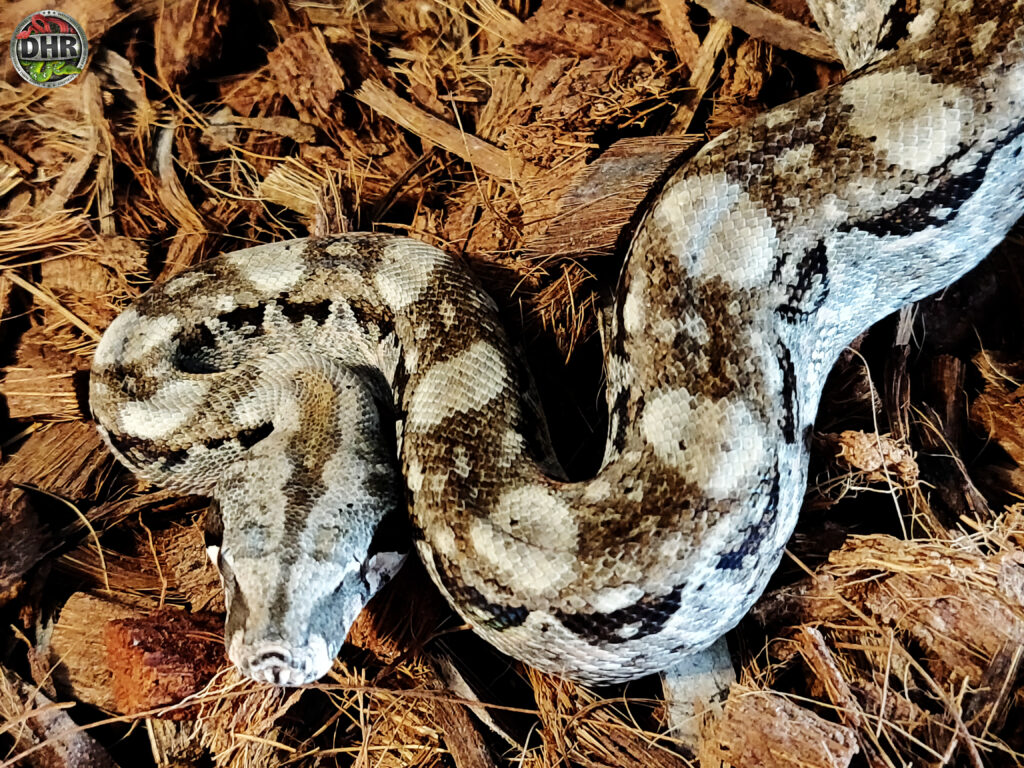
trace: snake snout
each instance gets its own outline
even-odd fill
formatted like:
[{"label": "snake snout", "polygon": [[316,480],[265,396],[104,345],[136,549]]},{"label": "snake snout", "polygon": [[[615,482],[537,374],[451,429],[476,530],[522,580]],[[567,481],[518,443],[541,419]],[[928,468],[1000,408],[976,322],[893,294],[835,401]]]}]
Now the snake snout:
[{"label": "snake snout", "polygon": [[250,655],[241,662],[240,667],[245,675],[255,680],[281,686],[295,686],[313,682],[324,674],[326,670],[318,669],[312,653],[303,652],[302,650],[294,651],[279,645],[269,645],[253,649]]}]

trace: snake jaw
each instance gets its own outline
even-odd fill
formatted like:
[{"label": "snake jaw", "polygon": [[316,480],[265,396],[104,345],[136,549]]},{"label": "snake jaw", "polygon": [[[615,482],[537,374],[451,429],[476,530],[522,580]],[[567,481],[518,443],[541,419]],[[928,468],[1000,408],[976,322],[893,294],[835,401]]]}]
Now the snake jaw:
[{"label": "snake jaw", "polygon": [[351,624],[355,621],[369,597],[356,567],[346,569],[337,588],[327,595],[314,588],[328,580],[333,582],[338,576],[325,578],[323,571],[307,575],[296,587],[295,594],[283,597],[270,585],[253,578],[251,566],[242,568],[245,590],[221,547],[216,556],[224,588],[227,613],[225,635],[228,657],[243,675],[257,681],[283,686],[295,686],[315,682],[329,671]]},{"label": "snake jaw", "polygon": [[246,677],[276,685],[293,686],[314,682],[329,670],[349,630],[368,601],[396,573],[406,557],[396,536],[405,527],[393,525],[398,504],[391,464],[354,455],[343,461],[342,451],[334,456],[345,465],[346,484],[331,483],[342,491],[309,499],[303,490],[280,485],[280,495],[263,494],[265,505],[253,504],[253,484],[265,486],[274,475],[270,458],[265,466],[251,455],[249,470],[225,485],[216,505],[221,524],[222,540],[210,539],[224,585],[227,611],[225,638],[230,659]]},{"label": "snake jaw", "polygon": [[225,591],[228,618],[226,630],[226,641],[229,657],[243,675],[257,681],[282,686],[297,686],[314,682],[328,673],[346,635],[367,603],[397,572],[405,562],[407,554],[398,552],[380,552],[368,555],[364,561],[347,570],[339,585],[333,592],[315,603],[316,619],[305,622],[306,626],[317,627],[319,631],[311,631],[306,634],[285,629],[280,623],[261,621],[251,613],[250,602],[241,590],[221,547],[211,545],[206,550],[220,571]]},{"label": "snake jaw", "polygon": [[270,643],[253,648],[229,649],[229,656],[243,674],[256,681],[281,686],[298,686],[314,682],[325,675],[331,667],[335,654],[330,653],[323,638],[314,637],[306,648],[294,649],[282,644]]},{"label": "snake jaw", "polygon": [[[310,585],[296,591],[304,597],[292,596],[289,605],[293,620],[289,622],[277,621],[273,605],[266,606],[265,595],[254,595],[252,600],[247,599],[221,549],[210,546],[215,552],[225,591],[227,610],[226,641],[229,657],[243,675],[257,681],[282,686],[296,686],[314,682],[328,673],[347,633],[369,600],[400,569],[406,558],[405,553],[385,552],[369,555],[363,563],[353,562],[353,567],[346,570],[338,586],[332,593],[313,600]],[[317,577],[306,580],[313,584]]]}]

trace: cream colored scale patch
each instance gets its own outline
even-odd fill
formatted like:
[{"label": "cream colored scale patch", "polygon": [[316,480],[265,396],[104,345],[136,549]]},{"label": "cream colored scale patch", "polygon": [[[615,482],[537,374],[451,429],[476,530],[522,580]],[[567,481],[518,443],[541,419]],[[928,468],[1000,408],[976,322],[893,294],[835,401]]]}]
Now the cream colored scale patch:
[{"label": "cream colored scale patch", "polygon": [[503,392],[509,377],[500,353],[487,341],[477,341],[467,349],[448,360],[437,363],[422,375],[419,385],[408,403],[407,428],[416,430],[429,429],[437,426],[445,419],[457,413],[467,413],[479,409]]},{"label": "cream colored scale patch", "polygon": [[[926,75],[904,69],[872,73],[852,81],[841,97],[853,109],[849,119],[851,127],[865,138],[874,137],[876,149],[892,162],[917,173],[925,173],[943,162],[957,149],[963,138],[963,127],[973,120],[973,104],[958,88],[934,82]],[[901,109],[906,115],[899,121],[880,121],[878,115],[891,113]]]},{"label": "cream colored scale patch", "polygon": [[735,288],[756,288],[767,284],[775,267],[778,241],[773,222],[759,202],[751,198],[739,184],[730,181],[724,173],[682,178],[667,189],[650,213],[651,228],[657,231],[677,233],[670,245],[671,253],[679,260],[681,272],[696,280],[720,278]]}]

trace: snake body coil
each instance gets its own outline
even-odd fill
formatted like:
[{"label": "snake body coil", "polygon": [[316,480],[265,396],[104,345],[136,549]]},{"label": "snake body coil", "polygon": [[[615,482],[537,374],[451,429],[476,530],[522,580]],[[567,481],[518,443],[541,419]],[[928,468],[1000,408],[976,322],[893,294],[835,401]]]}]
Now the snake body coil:
[{"label": "snake body coil", "polygon": [[[358,611],[400,565],[405,554],[387,543],[388,515],[404,509],[407,487],[418,552],[443,593],[478,632],[506,652],[546,670],[588,682],[622,681],[663,669],[681,656],[704,648],[736,624],[761,593],[794,526],[806,481],[808,442],[824,378],[844,344],[884,315],[946,286],[982,259],[1024,213],[1024,9],[1022,1],[952,0],[941,14],[917,20],[910,43],[841,84],[775,109],[709,143],[664,185],[637,231],[622,272],[605,348],[610,429],[602,468],[588,482],[563,482],[527,375],[499,323],[494,304],[459,263],[440,251],[408,239],[364,234],[260,246],[211,259],[151,290],[114,321],[95,352],[91,406],[111,447],[134,472],[154,482],[216,499],[224,527],[219,559],[228,602],[227,639],[230,657],[249,676],[284,684],[305,683],[326,673]],[[402,477],[393,457],[397,429]]]}]

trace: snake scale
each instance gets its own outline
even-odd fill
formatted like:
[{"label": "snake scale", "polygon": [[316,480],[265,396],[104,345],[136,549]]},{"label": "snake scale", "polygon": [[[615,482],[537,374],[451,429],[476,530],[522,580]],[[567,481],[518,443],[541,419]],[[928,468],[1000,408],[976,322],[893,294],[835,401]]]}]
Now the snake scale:
[{"label": "snake scale", "polygon": [[357,234],[263,245],[212,258],[150,290],[114,320],[95,351],[90,406],[111,449],[136,475],[163,486],[213,497],[222,537],[215,552],[227,598],[226,641],[230,658],[247,676],[279,684],[303,684],[324,675],[363,605],[398,569],[407,555],[394,532],[408,510],[419,555],[443,594],[480,635],[510,655],[558,675],[593,683],[624,681],[657,671],[711,644],[739,621],[767,584],[794,527],[806,483],[809,438],[826,373],[846,344],[878,319],[951,283],[986,256],[1024,212],[1024,0],[950,0],[940,13],[920,14],[899,49],[833,87],[780,106],[710,142],[664,184],[637,228],[619,279],[605,342],[609,434],[601,468],[589,481],[566,482],[554,457],[530,377],[499,323],[496,306],[460,262],[434,247],[391,235]]}]

